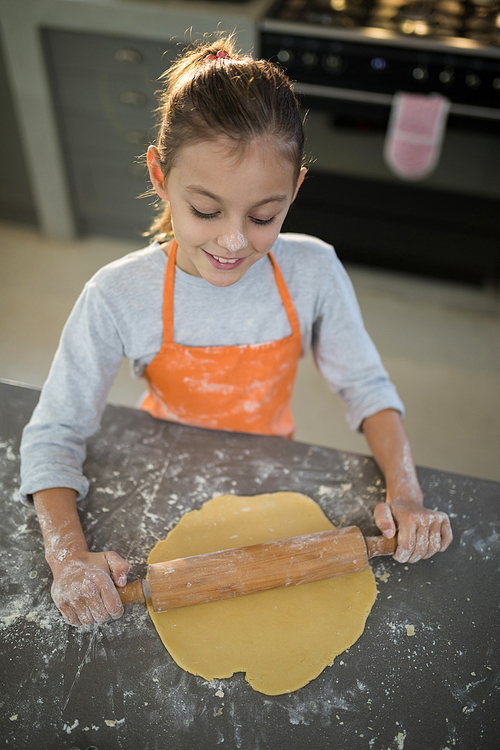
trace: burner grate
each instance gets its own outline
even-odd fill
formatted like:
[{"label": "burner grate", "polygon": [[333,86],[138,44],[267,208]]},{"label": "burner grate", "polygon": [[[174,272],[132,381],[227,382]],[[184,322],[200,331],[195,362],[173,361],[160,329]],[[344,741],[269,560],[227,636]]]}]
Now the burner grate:
[{"label": "burner grate", "polygon": [[500,45],[500,0],[397,0],[284,0],[272,14],[272,17],[286,21],[292,21],[335,29],[350,30],[377,29],[389,32],[402,37],[433,38],[445,43],[447,39],[470,39],[482,45]]}]

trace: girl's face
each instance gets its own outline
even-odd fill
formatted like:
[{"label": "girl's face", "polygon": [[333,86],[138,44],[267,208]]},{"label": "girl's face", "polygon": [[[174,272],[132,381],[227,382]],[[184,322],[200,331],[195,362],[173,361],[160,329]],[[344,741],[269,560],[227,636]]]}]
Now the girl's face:
[{"label": "girl's face", "polygon": [[178,243],[177,266],[191,275],[202,277],[215,286],[224,287],[232,285],[242,278],[248,268],[270,251],[278,235],[289,208],[307,171],[303,168],[295,185],[293,165],[283,157],[264,139],[257,140],[235,155],[233,143],[222,137],[217,140],[186,145],[180,152],[175,165],[163,183],[157,148],[150,147],[148,158],[152,181],[160,197],[170,202],[173,230]]}]

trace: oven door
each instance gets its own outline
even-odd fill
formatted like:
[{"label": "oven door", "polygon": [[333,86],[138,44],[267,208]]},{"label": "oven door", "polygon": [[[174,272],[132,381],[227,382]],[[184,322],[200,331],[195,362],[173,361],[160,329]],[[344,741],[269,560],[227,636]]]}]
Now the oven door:
[{"label": "oven door", "polygon": [[[479,284],[490,284],[498,281],[500,272],[500,112],[478,97],[472,99],[467,89],[452,105],[438,166],[430,176],[420,182],[408,182],[393,174],[384,160],[384,145],[393,95],[389,89],[382,91],[356,80],[356,87],[325,85],[323,68],[318,76],[282,59],[282,63],[288,70],[307,116],[306,121],[307,156],[310,161],[310,172],[287,219],[284,230],[315,234],[332,243],[342,260]],[[263,33],[261,55],[277,61],[277,51],[269,46],[269,36]],[[416,84],[404,87],[415,92],[418,80]]]}]

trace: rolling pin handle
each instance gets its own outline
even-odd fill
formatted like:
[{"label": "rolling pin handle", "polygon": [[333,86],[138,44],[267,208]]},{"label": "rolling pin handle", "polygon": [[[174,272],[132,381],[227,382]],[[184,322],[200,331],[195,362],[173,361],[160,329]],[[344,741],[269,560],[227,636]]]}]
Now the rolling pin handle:
[{"label": "rolling pin handle", "polygon": [[134,602],[145,602],[145,596],[143,592],[143,583],[141,580],[137,580],[122,587],[117,587],[117,590],[123,605]]},{"label": "rolling pin handle", "polygon": [[381,535],[379,536],[369,537],[365,537],[366,546],[367,548],[368,560],[376,556],[393,555],[396,551],[398,542],[397,535],[391,538],[387,538]]}]

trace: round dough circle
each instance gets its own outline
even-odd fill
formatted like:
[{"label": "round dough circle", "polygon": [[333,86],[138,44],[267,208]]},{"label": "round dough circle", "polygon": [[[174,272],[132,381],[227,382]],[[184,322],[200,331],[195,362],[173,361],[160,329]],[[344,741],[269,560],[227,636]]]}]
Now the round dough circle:
[{"label": "round dough circle", "polygon": [[[231,677],[235,672],[245,672],[247,680],[254,689],[268,695],[277,695],[297,690],[319,675],[326,666],[332,664],[335,657],[353,645],[363,632],[366,619],[376,598],[376,584],[371,568],[363,572],[327,580],[159,613],[153,613],[149,600],[148,609],[162,641],[176,663],[185,670],[208,680]],[[148,563],[152,563],[328,530],[334,528],[317,503],[303,495],[291,491],[247,497],[224,495],[207,502],[200,510],[186,513],[163,541],[157,543],[148,557]]]}]

